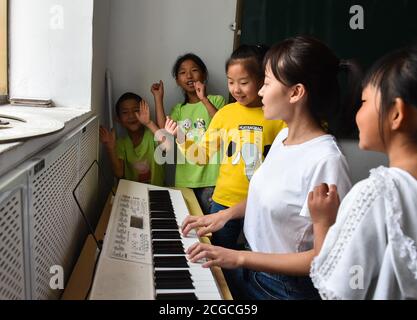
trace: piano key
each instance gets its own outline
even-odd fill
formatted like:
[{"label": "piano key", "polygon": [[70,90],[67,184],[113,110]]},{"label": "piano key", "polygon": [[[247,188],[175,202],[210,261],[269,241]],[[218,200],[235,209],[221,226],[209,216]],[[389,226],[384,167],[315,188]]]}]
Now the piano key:
[{"label": "piano key", "polygon": [[170,289],[174,290],[185,289],[195,289],[195,288],[191,279],[160,279],[155,281],[155,289],[159,290],[164,289]]},{"label": "piano key", "polygon": [[180,226],[185,218],[188,216],[188,211],[183,206],[180,211],[175,205],[174,216],[166,209],[171,207],[156,203],[164,198],[166,202],[172,203],[169,193],[162,192],[150,194],[151,222],[152,245],[154,264],[154,273],[156,297],[169,297],[172,293],[174,298],[178,294],[184,294],[187,296],[195,295],[198,299],[221,299],[217,286],[210,269],[201,267],[202,262],[192,263],[186,259],[185,252],[190,246],[199,241],[194,229],[185,238],[180,232]]},{"label": "piano key", "polygon": [[181,239],[181,236],[179,232],[177,231],[152,231],[152,237],[153,239],[166,240]]},{"label": "piano key", "polygon": [[154,264],[155,268],[189,268],[189,266],[187,260],[184,256],[168,256],[160,257],[156,256],[155,258],[154,256]]},{"label": "piano key", "polygon": [[182,278],[191,278],[191,273],[187,270],[174,270],[170,271],[155,271],[154,275],[156,279],[173,278],[179,279]]},{"label": "piano key", "polygon": [[156,300],[197,300],[197,298],[195,294],[193,293],[173,293],[169,294],[157,294],[156,296]]}]

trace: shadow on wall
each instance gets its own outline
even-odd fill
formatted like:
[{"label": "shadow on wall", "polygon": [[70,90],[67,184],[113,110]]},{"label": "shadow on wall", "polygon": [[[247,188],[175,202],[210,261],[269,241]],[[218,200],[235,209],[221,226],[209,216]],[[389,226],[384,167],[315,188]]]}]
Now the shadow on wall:
[{"label": "shadow on wall", "polygon": [[369,171],[382,165],[384,166],[388,166],[388,158],[385,154],[376,152],[366,151],[360,150],[358,144],[358,140],[340,140],[339,144],[346,158],[350,168],[350,173],[352,184],[354,184],[368,177],[369,177]]}]

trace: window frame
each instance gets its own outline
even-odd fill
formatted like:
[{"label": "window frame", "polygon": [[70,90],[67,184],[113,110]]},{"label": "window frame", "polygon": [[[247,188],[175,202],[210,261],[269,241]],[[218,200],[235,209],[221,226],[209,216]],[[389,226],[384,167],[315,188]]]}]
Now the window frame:
[{"label": "window frame", "polygon": [[0,0],[0,104],[7,103],[8,99],[8,0]]}]

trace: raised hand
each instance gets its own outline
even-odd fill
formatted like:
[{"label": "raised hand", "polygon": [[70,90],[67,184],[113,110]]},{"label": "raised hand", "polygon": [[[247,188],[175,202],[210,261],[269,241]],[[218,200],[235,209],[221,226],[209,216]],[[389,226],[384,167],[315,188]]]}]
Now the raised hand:
[{"label": "raised hand", "polygon": [[324,183],[320,185],[315,187],[313,191],[309,193],[308,198],[308,205],[311,217],[313,224],[319,224],[326,227],[329,227],[334,224],[340,204],[340,201],[336,185],[328,185]]},{"label": "raised hand", "polygon": [[194,84],[194,85],[196,92],[197,95],[200,100],[202,100],[207,99],[206,92],[206,88],[205,84],[199,81],[196,81]]},{"label": "raised hand", "polygon": [[241,252],[234,250],[202,243],[195,243],[187,249],[188,258],[191,262],[195,263],[202,259],[206,259],[208,262],[203,263],[202,267],[207,268],[214,266],[217,266],[228,269],[235,269],[241,267],[242,263],[241,258]]},{"label": "raised hand", "polygon": [[140,123],[145,126],[149,125],[150,121],[151,123],[149,106],[145,100],[141,100],[140,104],[139,105],[139,113],[136,112],[135,114]]},{"label": "raised hand", "polygon": [[116,145],[116,137],[115,130],[113,129],[110,131],[104,127],[100,126],[99,131],[99,137],[100,141],[106,148],[111,150],[115,149]]},{"label": "raised hand", "polygon": [[178,130],[178,126],[176,122],[171,119],[171,118],[167,116],[166,119],[165,125],[165,129],[167,132],[175,137],[177,136]]},{"label": "raised hand", "polygon": [[164,95],[164,86],[162,80],[160,80],[159,83],[156,83],[152,84],[151,88],[151,92],[155,98],[157,98],[162,99]]},{"label": "raised hand", "polygon": [[197,235],[201,237],[209,233],[217,231],[223,228],[228,219],[224,212],[220,211],[220,212],[203,216],[187,216],[183,222],[181,228],[183,235],[186,236],[193,229],[198,228]]}]

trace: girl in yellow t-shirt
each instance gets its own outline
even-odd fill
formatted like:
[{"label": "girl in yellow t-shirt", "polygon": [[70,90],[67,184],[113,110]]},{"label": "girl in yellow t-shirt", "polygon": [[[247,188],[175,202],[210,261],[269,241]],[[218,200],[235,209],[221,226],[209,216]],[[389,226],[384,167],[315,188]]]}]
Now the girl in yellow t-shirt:
[{"label": "girl in yellow t-shirt", "polygon": [[[183,131],[178,129],[177,123],[171,119],[166,119],[165,130],[177,137],[177,143],[179,148],[189,161],[193,161],[199,164],[204,164],[211,160],[213,154],[219,151],[222,157],[218,177],[215,188],[210,213],[215,213],[233,206],[246,198],[250,179],[265,157],[277,134],[286,126],[284,122],[279,120],[266,120],[263,115],[261,99],[257,93],[263,84],[263,72],[262,63],[267,47],[243,45],[233,52],[226,64],[226,70],[228,81],[228,89],[236,102],[226,105],[215,114],[206,133],[199,143],[191,143],[185,139]],[[243,220],[234,220],[228,222],[223,228],[213,234],[212,242],[217,245],[229,248],[237,248],[237,240],[243,225]]]}]

